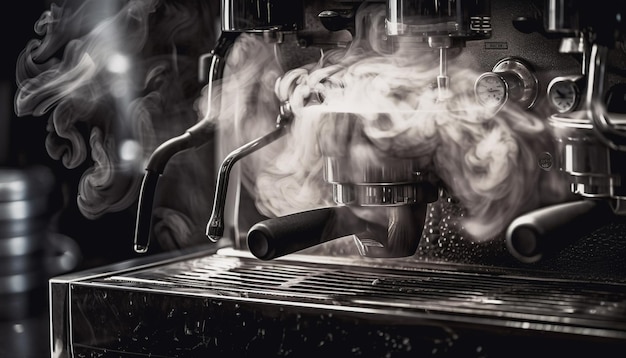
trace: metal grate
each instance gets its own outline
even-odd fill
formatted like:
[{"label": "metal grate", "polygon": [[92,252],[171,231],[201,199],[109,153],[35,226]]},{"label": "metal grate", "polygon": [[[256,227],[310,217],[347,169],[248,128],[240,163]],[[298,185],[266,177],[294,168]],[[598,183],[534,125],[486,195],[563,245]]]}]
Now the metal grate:
[{"label": "metal grate", "polygon": [[405,269],[379,267],[363,265],[346,265],[335,262],[314,262],[281,260],[266,262],[246,257],[216,254],[99,279],[100,284],[147,289],[165,290],[175,294],[214,295],[275,301],[279,303],[324,305],[328,308],[407,317],[435,317],[502,326],[626,338],[626,285],[551,278],[541,278],[511,274],[434,269],[429,267]]}]

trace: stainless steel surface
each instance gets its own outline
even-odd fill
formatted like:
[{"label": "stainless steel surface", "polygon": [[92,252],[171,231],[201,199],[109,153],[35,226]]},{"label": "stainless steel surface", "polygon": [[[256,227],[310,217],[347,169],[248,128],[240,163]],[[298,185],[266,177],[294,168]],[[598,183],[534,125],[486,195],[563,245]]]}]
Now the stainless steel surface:
[{"label": "stainless steel surface", "polygon": [[587,112],[580,111],[569,114],[552,115],[550,121],[559,149],[561,169],[569,175],[572,187],[572,191],[585,197],[601,197],[605,198],[620,197],[622,192],[622,174],[619,170],[619,166],[613,164],[624,160],[624,152],[613,150],[607,146],[596,136],[592,122],[587,116]]},{"label": "stainless steel surface", "polygon": [[391,36],[428,37],[440,36],[464,39],[481,39],[488,38],[491,32],[490,15],[488,1],[453,1],[446,3],[435,1],[415,1],[389,0],[387,4],[386,33]]},{"label": "stainless steel surface", "polygon": [[261,0],[254,2],[245,2],[234,0],[226,0],[222,2],[222,30],[227,32],[232,31],[260,31],[265,30],[290,31],[294,31],[302,27],[304,13],[303,8],[303,2],[300,0]]},{"label": "stainless steel surface", "polygon": [[[509,344],[520,344],[527,337],[535,334],[560,343],[561,353],[573,350],[602,352],[623,346],[626,335],[626,288],[625,284],[567,278],[547,272],[539,276],[527,276],[524,270],[479,269],[475,266],[430,264],[409,262],[401,269],[389,266],[388,260],[353,260],[295,255],[262,263],[243,252],[226,249],[215,253],[203,252],[150,264],[135,264],[122,269],[110,268],[58,278],[51,282],[52,313],[60,320],[53,320],[52,351],[55,357],[67,357],[73,354],[101,354],[107,352],[132,355],[150,353],[157,356],[188,356],[221,351],[236,354],[255,351],[280,355],[287,353],[309,355],[308,349],[336,351],[357,347],[365,355],[378,351],[414,353],[440,348],[438,333],[433,338],[429,329],[442,330],[458,336],[450,341],[451,354],[476,355],[476,346],[483,347],[485,353],[528,354],[530,347],[521,344],[513,353]],[[468,327],[477,330],[470,345],[464,347],[463,334]],[[298,336],[279,344],[273,333],[284,334],[295,332]],[[376,332],[391,335],[395,341],[378,341]],[[66,350],[63,340],[72,341],[72,350]],[[490,339],[484,334],[496,335],[503,334],[499,339]],[[67,320],[62,326],[60,314]],[[358,322],[360,330],[350,322]],[[230,329],[240,333],[235,337]],[[311,337],[311,343],[301,337]]]},{"label": "stainless steel surface", "polygon": [[190,258],[207,256],[215,253],[215,248],[196,247],[188,250],[174,251],[123,261],[105,266],[92,268],[87,270],[70,272],[49,279],[48,295],[49,333],[49,351],[52,357],[59,358],[69,357],[72,355],[73,345],[71,328],[73,319],[68,310],[68,304],[72,304],[71,284],[104,276],[114,272],[120,274],[124,272],[130,272],[140,269],[157,266]]},{"label": "stainless steel surface", "polygon": [[124,274],[113,274],[86,282],[87,285],[126,287],[141,289],[153,288],[180,294],[240,297],[246,299],[265,299],[305,306],[320,304],[326,309],[390,315],[400,317],[444,316],[465,313],[468,317],[451,318],[474,323],[509,327],[526,325],[531,330],[551,330],[576,334],[589,333],[600,336],[626,337],[626,287],[622,284],[606,284],[546,277],[533,279],[515,276],[515,272],[507,273],[496,270],[479,275],[470,268],[461,266],[451,266],[444,270],[431,266],[409,265],[403,270],[386,269],[384,262],[353,262],[349,260],[327,258],[314,261],[309,258],[295,256],[273,262],[261,263],[242,253],[224,251],[216,254]]},{"label": "stainless steel surface", "polygon": [[333,198],[336,203],[340,205],[371,206],[395,206],[419,203],[428,203],[436,200],[437,196],[437,188],[430,183],[423,184],[416,180],[416,183],[404,184],[395,182],[393,183],[368,184],[338,183],[333,185]]}]

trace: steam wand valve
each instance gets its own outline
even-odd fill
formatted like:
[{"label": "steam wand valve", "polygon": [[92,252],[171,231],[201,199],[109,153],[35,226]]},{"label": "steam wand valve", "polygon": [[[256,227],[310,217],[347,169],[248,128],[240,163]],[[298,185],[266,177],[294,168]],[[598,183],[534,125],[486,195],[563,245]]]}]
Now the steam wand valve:
[{"label": "steam wand valve", "polygon": [[[207,118],[199,122],[190,128],[186,132],[163,143],[152,153],[147,163],[139,195],[134,241],[134,249],[138,254],[147,252],[151,239],[152,215],[155,195],[159,180],[168,162],[175,154],[188,149],[195,148],[207,143],[215,131],[215,124],[208,118],[212,113],[219,112],[219,108],[211,108],[212,92],[214,83],[223,77],[224,65],[224,59],[228,50],[233,44],[239,34],[235,33],[223,33],[213,51],[207,56],[203,56],[200,60],[200,72],[205,71],[204,64],[210,56],[211,61],[207,73],[208,79],[207,83],[209,107]],[[200,74],[200,79],[207,77]]]},{"label": "steam wand valve", "polygon": [[276,126],[273,131],[248,143],[233,151],[223,160],[218,173],[217,184],[212,213],[206,229],[206,235],[211,241],[216,242],[223,236],[225,227],[224,218],[225,203],[229,178],[231,170],[236,162],[246,156],[262,148],[275,141],[287,133],[287,129],[293,118],[293,114],[288,101],[284,101],[280,107],[280,112],[276,120]]}]

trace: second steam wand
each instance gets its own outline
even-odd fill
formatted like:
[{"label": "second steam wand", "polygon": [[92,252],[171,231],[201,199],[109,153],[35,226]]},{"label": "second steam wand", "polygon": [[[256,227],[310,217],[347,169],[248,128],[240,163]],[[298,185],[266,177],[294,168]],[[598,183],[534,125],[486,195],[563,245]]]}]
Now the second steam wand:
[{"label": "second steam wand", "polygon": [[223,236],[225,227],[224,218],[225,203],[230,173],[233,166],[237,161],[275,141],[287,133],[287,128],[294,118],[288,100],[281,103],[279,115],[276,120],[276,125],[274,130],[265,135],[254,140],[231,152],[223,161],[218,172],[216,192],[215,194],[212,213],[206,229],[206,235],[211,241],[216,242]]}]

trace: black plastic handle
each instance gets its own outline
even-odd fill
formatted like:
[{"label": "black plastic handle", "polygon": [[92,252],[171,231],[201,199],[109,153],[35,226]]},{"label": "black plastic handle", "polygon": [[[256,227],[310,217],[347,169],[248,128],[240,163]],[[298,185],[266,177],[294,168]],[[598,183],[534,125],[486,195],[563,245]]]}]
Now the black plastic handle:
[{"label": "black plastic handle", "polygon": [[365,226],[363,222],[352,214],[347,207],[332,207],[313,210],[265,220],[256,224],[249,230],[247,238],[250,251],[253,255],[262,260],[269,260],[315,246],[331,240],[346,236],[358,231],[354,224]]},{"label": "black plastic handle", "polygon": [[537,262],[545,256],[556,252],[577,239],[605,225],[614,215],[606,202],[599,200],[582,200],[572,202],[562,203],[537,210],[519,217],[510,224],[506,232],[506,243],[508,251],[521,262],[528,263]]}]

